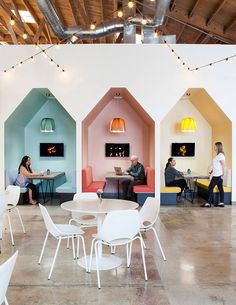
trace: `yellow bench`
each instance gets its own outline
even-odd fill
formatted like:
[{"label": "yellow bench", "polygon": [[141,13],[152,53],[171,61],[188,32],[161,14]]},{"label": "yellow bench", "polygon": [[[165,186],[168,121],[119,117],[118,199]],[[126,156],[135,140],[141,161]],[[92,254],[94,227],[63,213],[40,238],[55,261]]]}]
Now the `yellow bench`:
[{"label": "yellow bench", "polygon": [[[208,188],[210,183],[210,179],[198,179],[196,183],[198,187],[198,195],[202,197],[208,199]],[[224,203],[227,204],[231,204],[231,196],[232,188],[227,186],[223,186],[224,192]],[[213,199],[214,203],[217,203],[219,200],[219,191],[217,186],[216,185],[213,191],[214,193]]]},{"label": "yellow bench", "polygon": [[172,186],[168,186],[166,187],[161,187],[160,192],[161,201],[161,205],[176,205],[176,199],[177,193],[181,192],[181,188]]}]

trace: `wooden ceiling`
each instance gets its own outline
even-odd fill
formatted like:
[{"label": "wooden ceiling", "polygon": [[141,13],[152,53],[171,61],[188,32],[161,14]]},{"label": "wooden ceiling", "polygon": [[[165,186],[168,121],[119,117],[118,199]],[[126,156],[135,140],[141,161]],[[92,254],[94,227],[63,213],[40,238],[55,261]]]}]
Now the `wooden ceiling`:
[{"label": "wooden ceiling", "polygon": [[[177,43],[206,44],[236,44],[236,0],[171,0],[169,9],[167,12],[164,24],[157,29],[158,34],[171,35],[176,35],[176,39]],[[60,38],[56,37],[50,26],[45,20],[35,0],[0,0],[0,44],[28,44],[41,43],[52,44],[60,42]],[[131,10],[127,8],[128,0],[50,0],[54,6],[61,23],[67,27],[82,25],[89,25],[94,22],[99,23],[110,20],[117,16],[117,8],[123,8],[126,18],[131,14],[146,14],[148,17],[153,16],[153,0],[140,0],[135,3],[136,8]],[[104,37],[94,40],[77,41],[77,43],[118,43],[122,42],[122,34]],[[30,12],[36,23],[25,23],[18,12],[22,10]],[[11,19],[14,19],[15,24],[11,26]],[[25,32],[27,35],[27,39],[22,37]],[[137,30],[140,34],[141,28],[137,26]]]}]

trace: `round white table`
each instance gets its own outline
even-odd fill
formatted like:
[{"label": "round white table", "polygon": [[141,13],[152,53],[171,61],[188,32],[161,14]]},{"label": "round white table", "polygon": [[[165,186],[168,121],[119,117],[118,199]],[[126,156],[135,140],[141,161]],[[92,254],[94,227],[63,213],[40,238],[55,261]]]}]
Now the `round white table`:
[{"label": "round white table", "polygon": [[[136,209],[138,206],[138,204],[132,201],[123,200],[115,199],[102,199],[102,201],[99,199],[95,200],[87,200],[71,201],[65,202],[60,206],[64,209],[71,212],[77,212],[85,214],[97,214],[97,231],[98,236],[102,225],[103,218],[105,214],[112,211]],[[121,259],[114,255],[108,255],[103,254],[102,249],[102,245],[99,245],[98,251],[99,263],[99,270],[107,270],[115,268],[121,265]],[[85,268],[85,261],[84,257],[78,260],[78,264]],[[96,271],[96,265],[95,256],[92,259],[92,265],[91,269]],[[90,256],[87,256],[87,262],[89,263]]]}]

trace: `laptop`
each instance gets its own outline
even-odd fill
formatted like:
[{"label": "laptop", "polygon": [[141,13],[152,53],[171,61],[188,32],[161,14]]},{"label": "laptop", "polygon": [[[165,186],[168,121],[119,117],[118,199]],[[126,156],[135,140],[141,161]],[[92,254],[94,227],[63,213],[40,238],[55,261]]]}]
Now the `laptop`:
[{"label": "laptop", "polygon": [[116,175],[122,176],[123,174],[121,167],[114,167],[114,168]]}]

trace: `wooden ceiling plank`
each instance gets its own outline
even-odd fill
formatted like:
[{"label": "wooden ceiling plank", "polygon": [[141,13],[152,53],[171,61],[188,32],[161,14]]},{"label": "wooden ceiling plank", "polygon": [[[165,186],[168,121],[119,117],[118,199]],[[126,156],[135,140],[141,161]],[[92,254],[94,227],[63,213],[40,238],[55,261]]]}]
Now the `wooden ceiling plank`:
[{"label": "wooden ceiling plank", "polygon": [[185,29],[186,25],[184,24],[183,24],[181,29],[177,37],[176,42],[178,43]]},{"label": "wooden ceiling plank", "polygon": [[222,8],[226,2],[228,0],[223,0],[218,6],[211,16],[210,19],[209,17],[206,23],[207,26],[211,23]]},{"label": "wooden ceiling plank", "polygon": [[46,22],[45,26],[47,34],[47,37],[50,43],[51,45],[52,43],[52,37],[51,37],[48,24]]},{"label": "wooden ceiling plank", "polygon": [[194,12],[196,8],[201,0],[196,0],[193,6],[189,12],[188,14],[188,18],[191,18],[194,14]]},{"label": "wooden ceiling plank", "polygon": [[78,12],[78,8],[76,4],[77,4],[75,0],[69,0],[69,3],[73,17],[77,26],[78,24],[79,26],[80,22],[79,17],[77,16],[79,16]]},{"label": "wooden ceiling plank", "polygon": [[78,4],[79,10],[81,15],[84,20],[85,24],[91,24],[91,20],[89,16],[88,11],[86,4],[84,0],[81,1],[83,2],[79,2],[78,0]]},{"label": "wooden ceiling plank", "polygon": [[44,18],[43,18],[40,23],[37,31],[33,38],[33,43],[37,43],[37,41],[38,41],[41,34],[44,28],[45,24],[46,23]]},{"label": "wooden ceiling plank", "polygon": [[225,33],[229,32],[229,31],[236,23],[236,18],[235,18],[225,27],[224,28],[223,33]]},{"label": "wooden ceiling plank", "polygon": [[51,0],[51,1],[58,16],[60,21],[61,21],[62,24],[65,24],[65,20],[63,16],[59,7],[58,8],[57,0]]}]

